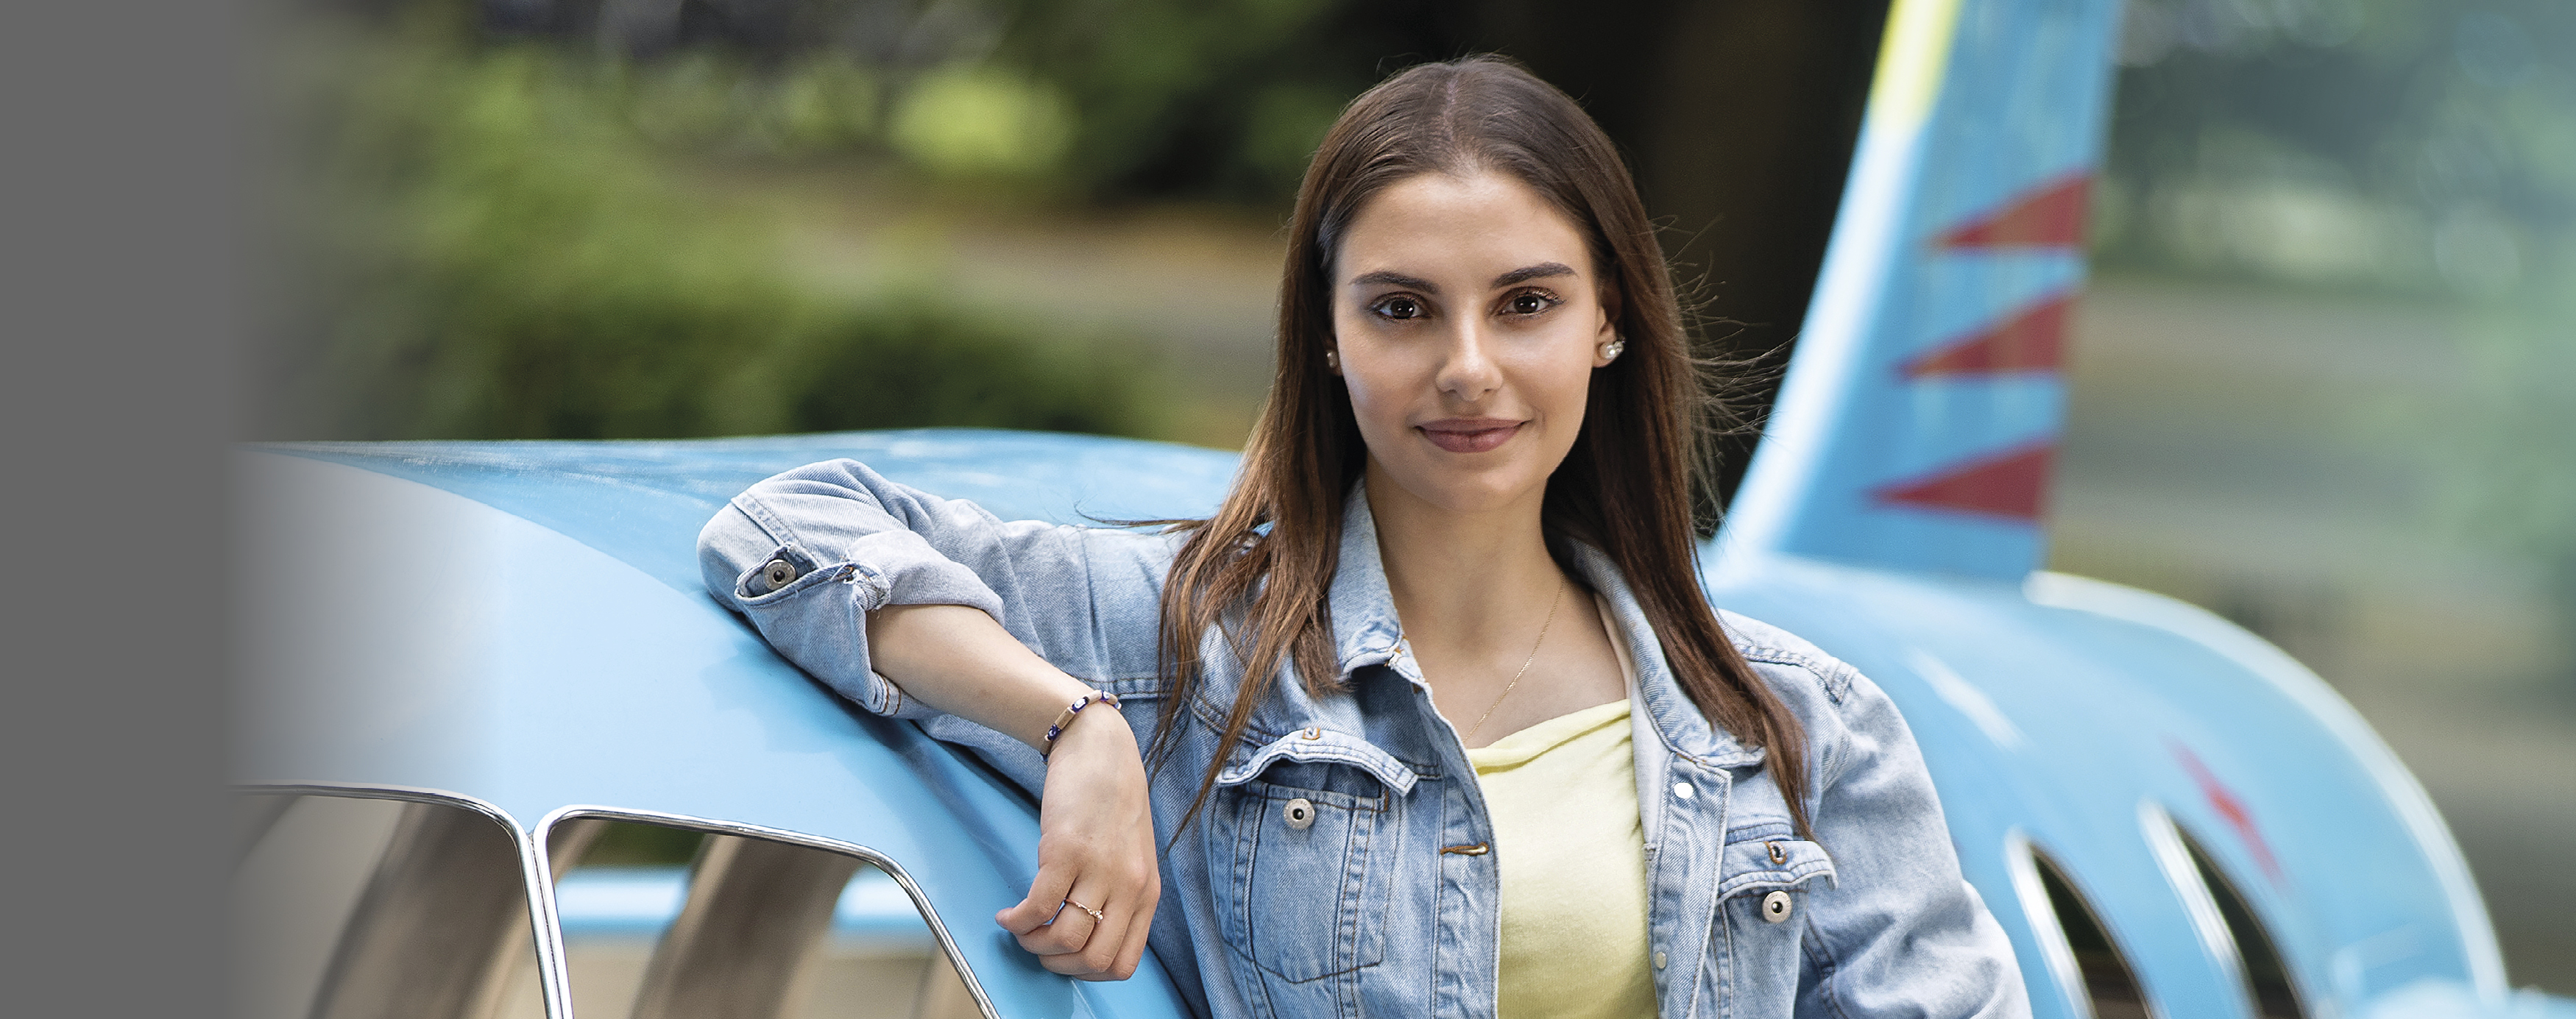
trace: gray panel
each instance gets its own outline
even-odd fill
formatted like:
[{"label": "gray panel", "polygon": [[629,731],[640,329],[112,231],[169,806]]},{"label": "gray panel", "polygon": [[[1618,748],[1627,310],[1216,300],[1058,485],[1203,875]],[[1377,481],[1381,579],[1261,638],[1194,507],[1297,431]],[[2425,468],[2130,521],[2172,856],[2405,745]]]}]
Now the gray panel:
[{"label": "gray panel", "polygon": [[856,858],[794,845],[735,836],[710,835],[693,867],[687,902],[656,948],[637,996],[632,1019],[777,1019],[793,976],[828,929],[838,896],[862,862]]},{"label": "gray panel", "polygon": [[532,950],[522,866],[511,835],[492,819],[460,808],[407,802],[392,839],[348,921],[314,1003],[312,1019],[487,1019],[498,1012],[513,967]]}]

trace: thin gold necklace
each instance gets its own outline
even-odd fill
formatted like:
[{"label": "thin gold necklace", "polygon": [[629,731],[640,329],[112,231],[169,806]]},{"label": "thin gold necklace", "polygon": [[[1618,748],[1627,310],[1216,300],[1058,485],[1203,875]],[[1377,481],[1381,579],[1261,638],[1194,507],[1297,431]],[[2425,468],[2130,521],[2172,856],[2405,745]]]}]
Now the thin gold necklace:
[{"label": "thin gold necklace", "polygon": [[1543,643],[1557,610],[1561,604],[1565,583],[1561,576],[1550,609],[1539,633],[1538,639],[1528,657],[1509,683],[1471,728],[1464,742],[1471,742],[1481,728],[1526,673]]}]

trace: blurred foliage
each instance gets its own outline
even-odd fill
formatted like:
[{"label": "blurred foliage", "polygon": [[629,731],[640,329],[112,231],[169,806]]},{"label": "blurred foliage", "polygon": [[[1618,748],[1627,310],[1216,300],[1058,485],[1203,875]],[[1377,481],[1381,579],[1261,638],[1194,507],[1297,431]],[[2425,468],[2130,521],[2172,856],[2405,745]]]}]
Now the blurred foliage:
[{"label": "blurred foliage", "polygon": [[2560,657],[2556,690],[2576,707],[2576,259],[2561,259],[2518,300],[2483,309],[2473,317],[2468,342],[2474,370],[2466,389],[2474,394],[2458,427],[2435,450],[2432,474],[2440,479],[2445,520],[2472,542],[2527,561],[2555,611],[2553,629]]},{"label": "blurred foliage", "polygon": [[937,424],[1154,434],[1154,409],[1139,397],[1158,377],[1140,352],[938,299],[934,288],[912,285],[861,296],[817,294],[784,271],[774,214],[694,193],[672,169],[665,148],[808,150],[846,144],[876,125],[876,87],[863,71],[821,60],[794,61],[755,89],[745,62],[717,54],[689,54],[648,66],[598,60],[542,42],[484,39],[455,6],[421,4],[368,24],[316,19],[289,86],[302,171],[289,201],[294,287],[282,345],[279,432],[310,437],[578,438],[651,437]]},{"label": "blurred foliage", "polygon": [[2134,0],[2126,8],[2108,164],[2097,206],[2097,252],[2107,263],[2222,275],[2253,274],[2287,283],[2492,299],[2545,285],[2576,224],[2576,7],[2554,0]]},{"label": "blurred foliage", "polygon": [[1075,138],[1073,119],[1068,102],[1051,87],[999,68],[971,65],[944,67],[912,83],[893,119],[888,143],[923,169],[941,177],[1029,177],[1057,167]]},{"label": "blurred foliage", "polygon": [[608,0],[324,0],[323,8],[385,12],[437,8],[463,12],[483,38],[540,41],[567,53],[583,53],[640,81],[629,113],[663,144],[786,155],[837,151],[895,158],[932,177],[965,177],[988,189],[1030,189],[1078,200],[1187,197],[1270,205],[1288,200],[1313,148],[1347,99],[1405,61],[1451,55],[1468,20],[1438,0],[1368,4],[1339,0],[776,0],[758,3],[693,0],[653,4]]},{"label": "blurred foliage", "polygon": [[1141,398],[1165,381],[1140,348],[959,300],[921,269],[870,294],[822,293],[786,263],[782,215],[705,180],[725,166],[852,166],[852,187],[890,180],[973,202],[1078,204],[1183,197],[1284,208],[1308,154],[1345,99],[1378,78],[1383,53],[1413,51],[1423,15],[1335,0],[1099,0],[780,0],[768,3],[606,0],[306,0],[290,8],[284,95],[293,150],[284,286],[266,434],[284,437],[653,437],[896,425],[967,424],[1157,435],[1168,431],[1167,409]]},{"label": "blurred foliage", "polygon": [[2096,255],[2105,265],[2332,291],[2406,294],[2457,308],[2467,326],[2459,339],[2478,368],[2460,389],[2404,407],[2392,455],[2421,458],[2431,512],[2466,541],[2528,564],[2557,605],[2565,691],[2576,693],[2576,448],[2576,5],[2549,0],[2129,0],[2107,167],[2096,201]]}]

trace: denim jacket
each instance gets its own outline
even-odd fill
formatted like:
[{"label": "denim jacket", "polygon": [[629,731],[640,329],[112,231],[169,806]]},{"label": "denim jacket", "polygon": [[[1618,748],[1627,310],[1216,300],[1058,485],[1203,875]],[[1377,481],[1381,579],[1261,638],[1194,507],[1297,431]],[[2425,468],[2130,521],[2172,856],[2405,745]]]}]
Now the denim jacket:
[{"label": "denim jacket", "polygon": [[[1285,674],[1227,760],[1200,818],[1175,842],[1173,827],[1196,794],[1242,672],[1219,634],[1208,635],[1203,698],[1180,713],[1173,757],[1150,774],[1164,886],[1149,945],[1194,1011],[1206,1016],[1488,1016],[1494,1014],[1499,946],[1498,856],[1475,772],[1402,641],[1365,498],[1350,494],[1329,606],[1342,683],[1320,699]],[[1855,670],[1781,630],[1729,613],[1721,621],[1745,658],[1802,722],[1811,747],[1808,810],[1818,842],[1797,838],[1779,788],[1763,773],[1764,752],[1711,725],[1680,690],[1632,593],[1606,557],[1583,549],[1581,576],[1610,604],[1635,664],[1633,748],[1646,855],[1651,962],[1662,1016],[2028,1016],[2028,1001],[2006,936],[1961,874],[1924,761],[1893,703]],[[973,503],[930,497],[846,459],[786,471],[735,497],[701,533],[699,557],[708,587],[794,662],[870,712],[917,720],[932,736],[971,748],[1035,795],[1044,765],[1030,748],[983,726],[931,711],[871,669],[863,613],[891,604],[958,604],[981,608],[1057,668],[1121,697],[1121,710],[1145,741],[1156,727],[1158,598],[1180,540],[1174,536],[999,520]],[[1292,825],[1288,802],[1311,804]]]}]

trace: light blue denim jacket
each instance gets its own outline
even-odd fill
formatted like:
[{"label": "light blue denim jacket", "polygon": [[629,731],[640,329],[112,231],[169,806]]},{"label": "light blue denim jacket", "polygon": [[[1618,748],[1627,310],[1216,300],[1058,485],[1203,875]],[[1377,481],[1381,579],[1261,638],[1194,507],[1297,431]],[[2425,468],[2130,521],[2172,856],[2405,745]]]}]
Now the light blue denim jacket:
[{"label": "light blue denim jacket", "polygon": [[[1209,634],[1204,698],[1181,713],[1174,756],[1151,776],[1164,886],[1149,945],[1195,1011],[1213,1017],[1492,1016],[1496,1004],[1501,844],[1482,855],[1441,851],[1494,840],[1474,771],[1402,642],[1365,498],[1351,492],[1330,606],[1343,686],[1319,700],[1288,676],[1256,711],[1199,820],[1175,843],[1172,827],[1196,793],[1241,673],[1220,636]],[[1738,615],[1721,617],[1742,654],[1803,723],[1811,746],[1809,815],[1819,842],[1796,838],[1779,788],[1762,772],[1764,753],[1711,726],[1679,689],[1630,590],[1604,556],[1583,550],[1582,577],[1610,604],[1637,668],[1633,742],[1648,874],[1650,939],[1660,1013],[1675,1017],[2027,1016],[2026,996],[2007,938],[1961,874],[1927,770],[1898,710],[1871,682],[1797,637]],[[1146,740],[1156,725],[1158,599],[1179,539],[1166,535],[999,520],[972,503],[930,497],[846,459],[786,471],[736,497],[701,532],[700,559],[709,590],[742,613],[784,655],[870,712],[917,720],[932,736],[972,748],[1035,795],[1044,767],[1031,749],[986,727],[929,710],[871,669],[863,614],[889,604],[955,604],[979,607],[1059,669],[1120,696],[1125,717]],[[1292,828],[1283,808],[1293,798],[1314,804],[1312,823]],[[1770,891],[1786,892],[1786,916],[1766,919],[1762,903]],[[792,580],[772,586],[772,559],[792,565]]]}]

